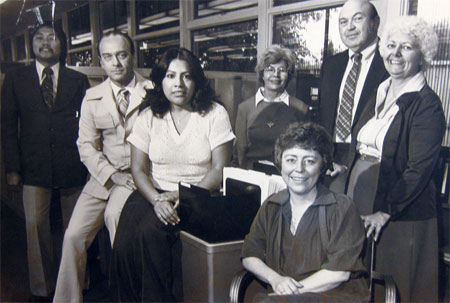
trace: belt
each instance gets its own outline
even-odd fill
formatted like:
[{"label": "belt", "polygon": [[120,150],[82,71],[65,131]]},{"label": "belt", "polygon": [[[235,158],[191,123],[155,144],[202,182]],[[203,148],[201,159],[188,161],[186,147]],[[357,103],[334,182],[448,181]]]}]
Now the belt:
[{"label": "belt", "polygon": [[364,161],[375,163],[377,163],[381,162],[379,158],[375,156],[364,154],[359,154],[359,159],[363,160]]}]

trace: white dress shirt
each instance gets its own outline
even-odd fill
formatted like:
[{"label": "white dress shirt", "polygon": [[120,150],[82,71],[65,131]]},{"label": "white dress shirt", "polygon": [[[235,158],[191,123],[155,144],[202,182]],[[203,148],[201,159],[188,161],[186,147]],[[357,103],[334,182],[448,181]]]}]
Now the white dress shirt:
[{"label": "white dress shirt", "polygon": [[[52,79],[53,81],[53,90],[55,96],[57,91],[57,86],[59,74],[59,68],[60,64],[59,62],[49,67],[52,69],[53,73]],[[36,67],[39,78],[39,82],[41,86],[44,78],[43,76],[43,72],[45,68],[45,66],[41,64],[37,59],[36,62]]]},{"label": "white dress shirt", "polygon": [[[375,39],[374,42],[367,47],[361,52],[362,56],[361,61],[361,67],[359,76],[356,85],[354,96],[354,101],[352,111],[352,124],[363,88],[365,83],[366,78],[373,60],[377,46],[378,39]],[[338,110],[339,108],[347,77],[353,65],[353,58],[354,52],[349,49],[349,58],[345,72],[343,76],[340,88]],[[343,141],[337,136],[335,131],[334,135],[334,142],[342,143]],[[351,134],[346,138],[345,143],[351,143]],[[338,117],[336,115],[336,123]]]}]

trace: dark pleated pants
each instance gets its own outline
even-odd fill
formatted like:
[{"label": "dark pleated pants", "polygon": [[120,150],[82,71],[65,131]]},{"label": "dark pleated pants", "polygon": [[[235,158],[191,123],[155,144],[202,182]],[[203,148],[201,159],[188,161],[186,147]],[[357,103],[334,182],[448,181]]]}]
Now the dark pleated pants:
[{"label": "dark pleated pants", "polygon": [[122,211],[112,251],[110,273],[111,288],[117,300],[121,302],[183,302],[183,296],[181,262],[181,242],[178,228],[164,225],[156,216],[153,206],[136,190],[128,199]]}]

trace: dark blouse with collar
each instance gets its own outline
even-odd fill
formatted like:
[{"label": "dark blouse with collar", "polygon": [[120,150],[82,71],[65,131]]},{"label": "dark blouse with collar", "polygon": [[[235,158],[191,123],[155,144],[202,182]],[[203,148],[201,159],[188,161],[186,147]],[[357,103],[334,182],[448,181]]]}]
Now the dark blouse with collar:
[{"label": "dark blouse with collar", "polygon": [[[334,271],[349,271],[353,274],[365,272],[360,256],[364,241],[364,228],[360,217],[352,200],[343,194],[336,194],[319,184],[317,197],[313,204],[307,209],[298,225],[296,233],[292,238],[294,242],[289,245],[289,251],[285,251],[287,246],[281,242],[291,236],[285,233],[290,233],[289,226],[291,218],[291,209],[288,190],[284,190],[268,198],[261,207],[253,222],[251,229],[244,242],[241,258],[257,257],[281,275],[289,276],[297,280],[301,280],[322,269]],[[319,208],[323,204],[326,208],[326,220],[329,239],[327,247],[323,247],[320,236],[319,223]],[[361,297],[367,296],[367,289],[355,286],[356,279],[351,279],[337,287],[343,291],[348,290],[352,292],[358,291]]]}]

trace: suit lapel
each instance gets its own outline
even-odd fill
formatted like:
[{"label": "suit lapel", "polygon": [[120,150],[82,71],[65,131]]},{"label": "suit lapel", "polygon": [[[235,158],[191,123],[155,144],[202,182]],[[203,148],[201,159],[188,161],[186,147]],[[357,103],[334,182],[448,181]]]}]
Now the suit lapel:
[{"label": "suit lapel", "polygon": [[102,101],[104,105],[106,110],[110,113],[113,118],[115,125],[122,124],[121,121],[121,117],[116,104],[115,98],[113,94],[113,91],[111,87],[110,81],[108,78],[108,80],[104,82],[105,86],[100,92],[103,91]]},{"label": "suit lapel", "polygon": [[368,73],[365,82],[359,101],[358,106],[356,110],[354,119],[353,120],[353,126],[359,118],[364,108],[368,101],[372,96],[372,95],[376,95],[377,89],[380,83],[384,80],[388,78],[388,74],[385,69],[383,60],[377,48]]},{"label": "suit lapel", "polygon": [[329,110],[334,112],[328,117],[332,117],[332,130],[335,126],[336,116],[337,118],[340,96],[340,89],[341,85],[347,65],[349,56],[348,55],[348,51],[347,51],[337,58],[336,65],[332,70],[333,70],[336,76],[336,81],[331,81],[329,85],[333,87],[329,91],[333,94],[329,100],[333,100],[334,104],[330,106]]},{"label": "suit lapel", "polygon": [[23,85],[23,89],[27,92],[30,97],[27,101],[29,103],[30,107],[34,108],[38,110],[48,110],[48,108],[45,104],[41,93],[39,79],[35,64],[31,64],[20,76],[20,84]]},{"label": "suit lapel", "polygon": [[[145,96],[141,94],[141,90],[139,88],[139,84],[146,80],[142,76],[135,72],[136,81],[135,88],[131,94],[130,93],[129,101],[129,105],[127,111],[126,118],[132,114],[135,110],[137,110],[142,101]],[[145,90],[142,92],[145,93]]]},{"label": "suit lapel", "polygon": [[68,73],[66,68],[60,65],[57,87],[57,92],[54,103],[53,110],[58,108],[63,107],[71,100],[77,84],[75,81],[71,81],[71,79]]}]

